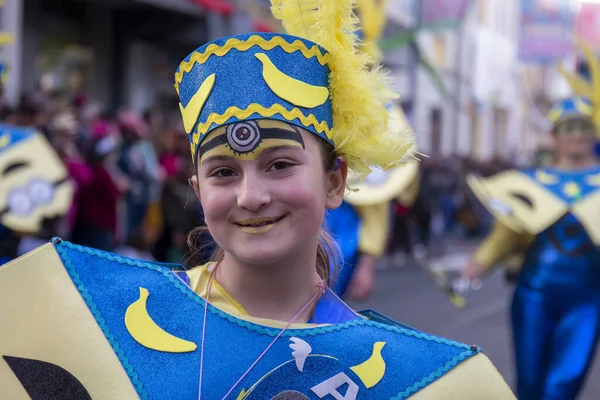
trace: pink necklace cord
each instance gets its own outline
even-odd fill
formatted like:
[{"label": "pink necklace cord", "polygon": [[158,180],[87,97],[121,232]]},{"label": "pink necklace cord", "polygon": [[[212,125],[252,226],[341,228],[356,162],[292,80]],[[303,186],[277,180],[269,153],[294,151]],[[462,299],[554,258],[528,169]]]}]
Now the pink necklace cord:
[{"label": "pink necklace cord", "polygon": [[202,337],[201,342],[200,365],[199,379],[198,400],[202,399],[201,398],[202,383],[203,371],[203,363],[204,349],[206,328],[207,314],[207,309],[208,311],[210,293],[215,272],[218,265],[218,263],[211,273],[208,283],[207,282],[205,305],[203,318]]},{"label": "pink necklace cord", "polygon": [[[317,291],[311,298],[291,320],[287,324],[244,373],[221,400],[225,400],[263,357],[281,336],[308,307],[321,295],[326,291],[322,278],[319,275],[319,281],[317,285],[319,289]],[[200,371],[198,397],[198,400],[201,400],[201,395],[203,371],[203,361],[205,337],[206,330],[207,312],[209,301],[210,291],[212,287],[212,283],[218,264],[217,264],[211,273],[207,287],[204,312],[202,334],[200,361]]]}]

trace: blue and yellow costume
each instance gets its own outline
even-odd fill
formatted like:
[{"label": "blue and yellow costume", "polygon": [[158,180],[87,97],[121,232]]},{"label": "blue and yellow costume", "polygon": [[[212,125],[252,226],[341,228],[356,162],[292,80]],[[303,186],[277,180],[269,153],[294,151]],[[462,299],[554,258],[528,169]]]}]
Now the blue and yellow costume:
[{"label": "blue and yellow costume", "polygon": [[[478,348],[421,333],[372,312],[360,315],[348,308],[331,290],[326,290],[317,303],[310,321],[283,329],[285,322],[254,318],[216,282],[207,284],[214,263],[187,271],[179,267],[139,261],[56,240],[0,269],[0,384],[7,399],[48,398],[61,394],[70,399],[198,399],[201,356],[200,347],[204,348],[202,399],[222,399],[230,388],[228,399],[427,399],[513,399],[511,391]],[[321,44],[300,37],[280,34],[245,34],[217,40],[201,47],[185,58],[175,76],[185,127],[191,141],[193,158],[236,154],[246,160],[263,149],[282,145],[303,146],[300,127],[334,144],[354,168],[368,174],[368,165],[384,165],[411,147],[404,139],[384,139],[387,112],[382,104],[376,104],[382,92],[365,82],[376,77],[364,69],[351,37],[340,32],[353,32],[352,1],[327,0],[314,9],[296,8],[298,1],[274,2],[274,12],[294,34],[300,17],[311,26],[324,27],[337,20],[328,33],[313,29]],[[274,344],[236,386],[237,381],[269,343]],[[362,149],[376,150],[383,140],[392,148],[358,157]],[[364,94],[363,102],[346,97],[337,98],[346,91]]]},{"label": "blue and yellow costume", "polygon": [[34,130],[0,124],[0,265],[15,257],[20,234],[35,234],[41,229],[45,219],[52,218],[66,214],[72,202],[73,186],[68,177],[68,172],[44,136]]},{"label": "blue and yellow costume", "polygon": [[[364,180],[350,179],[348,183],[349,191],[340,207],[327,213],[327,226],[340,248],[342,257],[339,263],[339,268],[334,289],[338,295],[343,295],[352,279],[355,268],[359,263],[361,254],[368,254],[378,258],[384,253],[389,238],[390,228],[390,203],[394,199],[406,207],[412,206],[417,197],[419,186],[418,162],[414,160],[404,165],[392,168],[388,170],[376,169]],[[394,107],[390,113],[390,123],[393,133],[410,132],[410,128],[401,109]]]},{"label": "blue and yellow costume", "polygon": [[[575,399],[581,387],[587,370],[593,357],[600,331],[600,172],[600,166],[577,171],[567,171],[549,167],[519,171],[511,170],[489,178],[479,179],[473,176],[468,177],[468,182],[475,193],[497,218],[494,229],[475,254],[475,261],[487,268],[515,253],[524,254],[523,263],[512,303],[513,336],[518,380],[518,397],[522,399]],[[557,126],[570,118],[587,119],[591,125],[592,105],[583,98],[575,97],[556,103],[549,116]]]}]

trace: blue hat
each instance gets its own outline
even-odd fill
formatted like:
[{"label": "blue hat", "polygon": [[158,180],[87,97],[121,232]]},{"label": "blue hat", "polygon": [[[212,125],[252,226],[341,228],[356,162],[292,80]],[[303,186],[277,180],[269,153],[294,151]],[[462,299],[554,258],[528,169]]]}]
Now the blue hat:
[{"label": "blue hat", "polygon": [[330,133],[332,126],[332,106],[328,88],[329,68],[329,55],[326,50],[311,41],[287,35],[270,33],[250,33],[219,39],[199,47],[182,62],[177,70],[175,87],[178,92],[185,129],[195,154],[202,139],[215,128],[236,122],[266,118],[284,121],[300,126],[330,142]]},{"label": "blue hat", "polygon": [[354,0],[321,0],[315,1],[271,0],[271,10],[275,18],[280,19],[288,34],[270,33],[251,33],[222,38],[201,46],[182,61],[175,74],[175,88],[179,96],[184,127],[190,141],[192,154],[195,164],[201,142],[213,130],[226,126],[226,135],[217,132],[218,142],[243,155],[252,153],[262,142],[260,138],[264,127],[252,120],[275,120],[303,128],[333,145],[337,155],[345,157],[350,168],[363,174],[370,172],[370,166],[387,168],[403,162],[412,149],[412,136],[389,135],[387,104],[397,96],[387,85],[389,78],[388,73],[380,68],[370,68],[373,58],[361,50],[360,42],[356,35],[358,28],[353,9]]},{"label": "blue hat", "polygon": [[561,100],[555,103],[548,114],[548,118],[552,121],[555,126],[569,119],[576,118],[583,118],[592,120],[593,114],[593,110],[592,103],[587,99],[583,97],[578,97],[576,96]]}]

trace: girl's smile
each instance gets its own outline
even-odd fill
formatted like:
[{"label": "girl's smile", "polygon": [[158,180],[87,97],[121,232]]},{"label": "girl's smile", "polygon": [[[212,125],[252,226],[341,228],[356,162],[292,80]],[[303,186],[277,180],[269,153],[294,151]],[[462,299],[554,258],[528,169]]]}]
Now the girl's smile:
[{"label": "girl's smile", "polygon": [[247,219],[234,223],[239,226],[242,231],[249,234],[263,234],[269,232],[280,221],[285,217],[283,216],[279,217],[265,217],[253,219]]}]

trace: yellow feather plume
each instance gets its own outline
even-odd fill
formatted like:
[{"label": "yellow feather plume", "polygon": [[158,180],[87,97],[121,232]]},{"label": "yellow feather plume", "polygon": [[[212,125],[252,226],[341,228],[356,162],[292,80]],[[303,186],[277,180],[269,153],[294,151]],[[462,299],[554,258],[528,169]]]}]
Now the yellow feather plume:
[{"label": "yellow feather plume", "polygon": [[590,71],[590,81],[576,74],[567,71],[562,63],[557,66],[559,70],[568,82],[576,95],[588,98],[592,102],[593,110],[593,120],[597,128],[597,134],[600,138],[600,63],[596,58],[592,49],[583,42],[579,40],[578,43],[584,55]]},{"label": "yellow feather plume", "polygon": [[376,42],[381,38],[385,27],[387,12],[388,0],[357,0],[356,5],[357,5],[358,15],[361,23],[363,35],[363,41],[361,50],[369,54],[376,61],[382,60],[383,56],[381,51]]},{"label": "yellow feather plume", "polygon": [[329,79],[333,113],[333,123],[332,136],[338,154],[345,157],[351,169],[365,176],[371,171],[370,167],[390,168],[403,162],[412,153],[413,141],[410,133],[403,135],[389,132],[388,127],[389,114],[385,106],[399,96],[390,89],[390,80],[388,72],[378,65],[373,66],[373,58],[368,54],[359,50],[360,43],[356,34],[359,21],[354,13],[355,0],[271,0],[272,12],[275,18],[280,19],[287,33],[314,41],[326,49],[330,54],[329,66],[331,71]]}]

